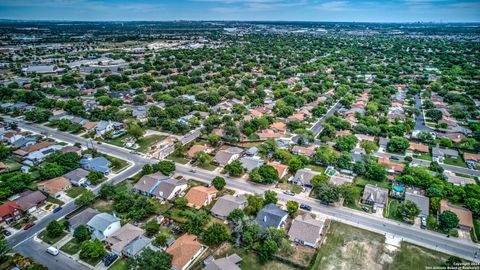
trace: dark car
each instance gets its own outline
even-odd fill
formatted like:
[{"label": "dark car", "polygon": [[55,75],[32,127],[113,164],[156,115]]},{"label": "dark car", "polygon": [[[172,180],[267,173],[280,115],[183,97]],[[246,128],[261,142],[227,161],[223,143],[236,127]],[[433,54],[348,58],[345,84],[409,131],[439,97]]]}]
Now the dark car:
[{"label": "dark car", "polygon": [[109,254],[103,258],[104,266],[107,267],[111,265],[118,257],[118,255],[111,253]]},{"label": "dark car", "polygon": [[28,230],[29,229],[35,225],[34,223],[29,223],[24,226],[24,230]]},{"label": "dark car", "polygon": [[295,196],[295,193],[289,190],[285,190],[283,193],[290,196]]},{"label": "dark car", "polygon": [[11,234],[11,232],[6,229],[3,229],[3,232],[4,236],[10,236]]},{"label": "dark car", "polygon": [[307,211],[311,211],[312,209],[312,207],[308,205],[304,204],[300,204],[300,209],[306,210]]},{"label": "dark car", "polygon": [[391,156],[390,159],[393,160],[398,160],[396,161],[401,160],[399,158],[395,156]]},{"label": "dark car", "polygon": [[53,211],[53,213],[56,213],[62,210],[63,208],[59,206],[60,207],[55,208]]},{"label": "dark car", "polygon": [[362,210],[368,213],[370,210],[368,207],[362,207]]},{"label": "dark car", "polygon": [[320,201],[320,204],[327,206],[331,205],[330,204],[329,202],[324,201]]}]

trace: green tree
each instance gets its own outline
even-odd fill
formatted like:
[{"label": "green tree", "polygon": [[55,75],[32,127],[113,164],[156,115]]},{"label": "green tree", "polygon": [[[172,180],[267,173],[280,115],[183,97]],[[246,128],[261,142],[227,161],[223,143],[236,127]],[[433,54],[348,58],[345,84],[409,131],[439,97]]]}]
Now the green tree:
[{"label": "green tree", "polygon": [[96,259],[103,258],[106,254],[106,252],[103,243],[97,239],[96,240],[90,241],[86,241],[82,243],[80,254],[80,258],[84,260],[85,259]]},{"label": "green tree", "polygon": [[85,225],[82,224],[75,228],[73,236],[78,243],[81,243],[91,238],[91,233]]},{"label": "green tree", "polygon": [[63,232],[63,228],[62,224],[55,220],[53,220],[47,225],[46,230],[46,232],[48,237],[51,238],[59,237]]},{"label": "green tree", "polygon": [[152,236],[158,233],[160,229],[160,225],[155,221],[157,220],[151,220],[145,224],[145,230],[148,236]]},{"label": "green tree", "polygon": [[274,191],[267,190],[264,194],[264,201],[265,205],[270,204],[276,204],[278,200],[277,195],[278,194]]},{"label": "green tree", "polygon": [[200,235],[202,231],[202,227],[205,225],[208,220],[208,216],[206,212],[203,210],[201,210],[197,212],[191,212],[187,213],[187,220],[182,226],[182,231],[192,234]]},{"label": "green tree", "polygon": [[10,148],[4,145],[0,145],[0,159],[2,160],[9,156],[11,152]]},{"label": "green tree", "polygon": [[317,188],[323,183],[325,183],[329,181],[329,177],[325,174],[321,173],[314,176],[310,181],[312,185],[316,188]]},{"label": "green tree", "polygon": [[214,147],[220,146],[219,145],[221,141],[221,137],[215,134],[209,134],[207,139],[208,139],[209,144],[213,146]]},{"label": "green tree", "polygon": [[263,198],[257,195],[251,195],[247,197],[247,201],[248,203],[246,208],[245,209],[245,213],[249,215],[255,215],[262,209],[265,204]]},{"label": "green tree", "polygon": [[154,165],[154,169],[157,171],[159,171],[163,174],[165,175],[169,175],[173,172],[174,172],[176,168],[175,166],[175,162],[165,160],[160,162],[159,163]]},{"label": "green tree", "polygon": [[358,141],[357,137],[356,137],[353,135],[346,135],[338,138],[335,144],[335,148],[340,151],[343,152],[349,152],[354,148]]},{"label": "green tree", "polygon": [[265,262],[272,259],[273,255],[277,252],[279,247],[275,241],[270,239],[267,239],[259,244],[257,248],[258,253],[259,257],[262,262]]},{"label": "green tree", "polygon": [[167,244],[168,239],[166,234],[161,233],[154,239],[153,244],[154,245],[158,247],[165,247]]},{"label": "green tree", "polygon": [[288,163],[289,169],[292,173],[296,173],[295,172],[303,167],[303,163],[299,158],[294,156],[295,157],[292,157]]},{"label": "green tree", "polygon": [[376,143],[374,142],[366,141],[362,141],[360,144],[360,145],[365,151],[367,155],[369,155],[373,153],[378,151],[378,147]]},{"label": "green tree", "polygon": [[172,255],[169,254],[162,250],[158,251],[154,251],[147,248],[139,254],[133,257],[129,257],[126,261],[126,269],[133,270],[170,270],[172,266]]},{"label": "green tree", "polygon": [[106,200],[109,200],[113,198],[113,197],[116,193],[116,186],[110,183],[106,183],[101,186],[99,194],[100,194],[100,197]]},{"label": "green tree", "polygon": [[95,171],[91,171],[87,176],[88,181],[93,185],[98,185],[104,177],[104,176],[101,172]]},{"label": "green tree", "polygon": [[430,109],[428,110],[427,110],[425,115],[430,118],[435,122],[437,122],[442,119],[443,114],[442,111],[441,111],[437,109]]},{"label": "green tree", "polygon": [[212,180],[213,187],[214,186],[217,190],[221,190],[225,187],[226,183],[225,179],[221,177],[217,176]]},{"label": "green tree", "polygon": [[407,139],[403,137],[395,136],[391,138],[387,144],[387,151],[394,153],[401,153],[403,154],[407,148],[408,148],[410,143],[409,143],[408,139]]},{"label": "green tree", "polygon": [[457,215],[453,212],[449,210],[447,210],[443,212],[438,216],[440,225],[445,231],[448,231],[452,229],[457,227],[459,223],[459,219]]},{"label": "green tree", "polygon": [[196,159],[195,163],[199,165],[197,166],[204,167],[208,165],[209,165],[212,160],[212,158],[208,153],[204,152],[198,152],[194,154],[195,159]]},{"label": "green tree", "polygon": [[294,215],[297,211],[299,206],[297,202],[295,201],[287,201],[286,206],[288,212],[291,217],[295,216]]},{"label": "green tree", "polygon": [[0,261],[3,261],[5,258],[7,253],[9,253],[11,249],[6,239],[5,238],[0,240]]},{"label": "green tree", "polygon": [[185,209],[188,203],[188,200],[184,197],[180,197],[182,198],[178,198],[175,200],[175,204],[181,209]]},{"label": "green tree", "polygon": [[240,221],[245,215],[244,211],[242,209],[238,209],[238,208],[230,212],[227,218],[228,221],[236,223],[239,219]]},{"label": "green tree", "polygon": [[344,200],[344,204],[347,205],[355,205],[356,203],[356,201],[359,196],[360,195],[358,190],[356,189],[354,185],[347,183],[346,183],[339,186],[339,191],[341,195]]},{"label": "green tree", "polygon": [[224,169],[230,176],[238,176],[242,175],[245,171],[240,161],[236,160],[231,163],[225,166]]},{"label": "green tree", "polygon": [[433,161],[432,161],[429,166],[429,170],[434,171],[432,172],[443,173],[444,169],[437,163],[439,162]]},{"label": "green tree", "polygon": [[420,210],[414,202],[410,200],[406,200],[398,206],[397,210],[404,220],[408,222],[412,222],[420,213],[421,212]]},{"label": "green tree", "polygon": [[48,163],[48,162],[39,168],[39,173],[41,178],[44,179],[51,179],[62,175],[66,172],[63,166],[60,165],[56,163]]},{"label": "green tree", "polygon": [[76,204],[80,206],[88,206],[92,205],[95,201],[96,198],[94,193],[91,191],[87,190],[78,197],[75,201]]},{"label": "green tree", "polygon": [[208,227],[203,234],[203,239],[207,244],[212,245],[217,245],[223,242],[229,238],[229,234],[227,228],[223,225],[216,223],[215,223]]},{"label": "green tree", "polygon": [[338,201],[340,197],[338,187],[332,183],[326,182],[327,183],[323,183],[318,187],[317,192],[317,198],[321,201],[329,203],[333,203]]}]

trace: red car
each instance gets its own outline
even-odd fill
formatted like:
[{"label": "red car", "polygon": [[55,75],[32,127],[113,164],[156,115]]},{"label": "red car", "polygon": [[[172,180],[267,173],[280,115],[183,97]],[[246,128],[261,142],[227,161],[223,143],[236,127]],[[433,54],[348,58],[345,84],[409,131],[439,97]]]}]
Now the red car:
[{"label": "red car", "polygon": [[28,223],[30,224],[26,224],[24,227],[24,230],[28,230],[29,229],[35,225],[34,223]]}]

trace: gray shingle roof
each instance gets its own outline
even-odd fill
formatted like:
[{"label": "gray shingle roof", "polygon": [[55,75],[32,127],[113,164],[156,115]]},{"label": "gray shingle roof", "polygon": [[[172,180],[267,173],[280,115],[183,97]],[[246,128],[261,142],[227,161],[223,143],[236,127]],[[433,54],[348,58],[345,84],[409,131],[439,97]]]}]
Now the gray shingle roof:
[{"label": "gray shingle roof", "polygon": [[256,219],[259,225],[264,229],[266,229],[270,227],[275,227],[275,228],[280,226],[282,221],[287,215],[288,213],[280,208],[274,204],[269,204],[262,208],[257,215]]},{"label": "gray shingle roof", "polygon": [[75,216],[69,219],[70,227],[74,229],[80,225],[84,225],[88,223],[91,219],[99,213],[97,210],[90,208],[88,208],[83,211]]},{"label": "gray shingle roof", "polygon": [[250,172],[256,168],[257,168],[264,164],[264,160],[258,157],[243,157],[238,161],[240,161],[242,165],[247,171],[248,172]]},{"label": "gray shingle roof", "polygon": [[65,174],[64,177],[68,179],[73,183],[71,184],[77,184],[78,186],[78,183],[81,179],[86,178],[89,173],[88,171],[81,168],[78,168]]},{"label": "gray shingle roof", "polygon": [[226,195],[224,196],[219,198],[213,207],[211,211],[214,214],[221,217],[226,217],[235,209],[243,208],[245,205],[247,201],[246,197],[243,195],[234,196],[232,195]]},{"label": "gray shingle roof", "polygon": [[367,184],[364,189],[364,191],[362,197],[362,201],[370,201],[380,205],[385,205],[387,201],[388,197],[388,189],[383,188]]},{"label": "gray shingle roof", "polygon": [[24,211],[25,211],[33,207],[38,205],[41,202],[46,200],[47,198],[42,192],[38,191],[33,191],[29,190],[21,193],[19,198],[15,200],[15,201],[20,208]]},{"label": "gray shingle roof", "polygon": [[235,253],[231,255],[226,257],[211,261],[203,270],[239,270],[241,269],[237,264],[243,259]]},{"label": "gray shingle roof", "polygon": [[175,179],[168,179],[167,181],[163,181],[157,186],[153,192],[153,195],[166,199],[167,199],[171,196],[174,191],[176,187],[187,184],[187,181],[184,179],[179,180]]},{"label": "gray shingle roof", "polygon": [[426,216],[430,215],[429,214],[429,198],[416,193],[415,192],[414,190],[407,190],[407,192],[405,194],[405,200],[410,200],[414,202],[420,210],[422,212],[419,214]]},{"label": "gray shingle roof", "polygon": [[292,224],[288,233],[290,237],[294,240],[299,240],[315,244],[319,238],[324,225],[322,221],[314,219],[308,214],[301,216],[297,216],[292,223]]},{"label": "gray shingle roof", "polygon": [[113,223],[114,223],[120,220],[119,219],[107,213],[100,213],[96,215],[87,223],[88,226],[93,228],[96,230],[103,232],[109,226]]},{"label": "gray shingle roof", "polygon": [[301,169],[297,171],[294,177],[295,180],[298,181],[302,182],[302,183],[307,185],[311,185],[311,179],[316,175],[321,174],[318,172],[314,171],[310,169]]},{"label": "gray shingle roof", "polygon": [[130,256],[134,256],[144,249],[151,241],[152,243],[152,239],[142,236],[141,236],[137,238],[124,247],[123,252]]}]

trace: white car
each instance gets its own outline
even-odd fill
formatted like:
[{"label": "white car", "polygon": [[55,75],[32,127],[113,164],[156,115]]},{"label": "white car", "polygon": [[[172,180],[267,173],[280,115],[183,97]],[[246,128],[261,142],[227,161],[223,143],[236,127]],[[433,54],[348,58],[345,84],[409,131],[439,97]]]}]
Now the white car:
[{"label": "white car", "polygon": [[59,250],[56,248],[52,246],[48,247],[50,248],[47,248],[46,252],[54,256],[57,256],[59,254]]}]

